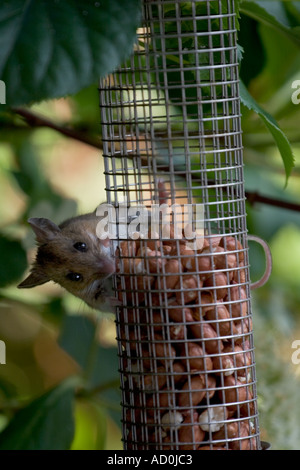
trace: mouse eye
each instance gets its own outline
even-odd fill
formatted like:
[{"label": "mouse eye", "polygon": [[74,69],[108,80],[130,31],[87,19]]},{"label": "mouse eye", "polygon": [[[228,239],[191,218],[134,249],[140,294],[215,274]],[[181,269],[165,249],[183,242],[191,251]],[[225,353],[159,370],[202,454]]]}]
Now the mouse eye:
[{"label": "mouse eye", "polygon": [[86,243],[82,242],[78,242],[73,245],[75,249],[81,252],[83,252],[87,251],[87,247]]},{"label": "mouse eye", "polygon": [[77,282],[81,281],[83,280],[83,276],[82,275],[78,273],[71,272],[67,274],[66,278],[72,281]]}]

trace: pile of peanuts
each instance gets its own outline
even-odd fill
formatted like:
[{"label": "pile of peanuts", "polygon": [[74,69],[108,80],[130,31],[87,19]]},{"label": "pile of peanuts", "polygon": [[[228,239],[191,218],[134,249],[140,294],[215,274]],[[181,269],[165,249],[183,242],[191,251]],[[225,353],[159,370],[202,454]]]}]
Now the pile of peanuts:
[{"label": "pile of peanuts", "polygon": [[201,248],[193,251],[185,240],[127,240],[120,243],[118,251],[118,296],[122,303],[117,319],[118,339],[122,346],[123,382],[124,420],[127,449],[190,450],[248,450],[257,448],[255,421],[256,411],[253,375],[254,362],[251,341],[252,326],[246,290],[247,272],[244,262],[244,248],[236,238],[228,235],[223,237],[216,236],[204,238]]}]

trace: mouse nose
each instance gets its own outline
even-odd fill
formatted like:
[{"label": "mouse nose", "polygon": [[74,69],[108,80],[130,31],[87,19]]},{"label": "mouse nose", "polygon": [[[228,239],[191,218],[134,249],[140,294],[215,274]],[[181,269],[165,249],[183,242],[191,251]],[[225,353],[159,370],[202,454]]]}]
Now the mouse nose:
[{"label": "mouse nose", "polygon": [[97,266],[97,270],[98,270],[100,274],[111,274],[115,272],[115,264],[114,260],[110,259],[106,257],[100,257],[102,258],[98,259]]}]

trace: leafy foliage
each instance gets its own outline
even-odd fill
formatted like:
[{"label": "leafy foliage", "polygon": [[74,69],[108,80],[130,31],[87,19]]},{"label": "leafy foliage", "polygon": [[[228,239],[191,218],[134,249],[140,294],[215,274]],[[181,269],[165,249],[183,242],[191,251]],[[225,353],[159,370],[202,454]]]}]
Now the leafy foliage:
[{"label": "leafy foliage", "polygon": [[4,287],[17,281],[23,274],[27,266],[27,258],[26,253],[24,249],[18,240],[13,240],[2,235],[0,235],[0,243],[1,261],[6,268],[0,271],[0,287]]},{"label": "leafy foliage", "polygon": [[[26,219],[32,215],[48,217],[58,222],[77,213],[77,202],[88,197],[90,179],[84,182],[86,189],[71,191],[73,174],[83,174],[84,167],[89,165],[89,152],[70,140],[59,139],[53,131],[27,126],[11,109],[0,114],[0,188],[2,193],[0,249],[1,253],[0,284],[0,337],[9,343],[9,364],[0,367],[0,449],[50,449],[107,448],[111,433],[117,436],[110,445],[115,449],[120,443],[120,436],[114,426],[120,423],[120,401],[117,351],[114,331],[107,346],[99,331],[112,323],[84,310],[83,306],[51,286],[24,298],[11,286],[20,280],[27,266],[25,247],[32,249],[33,240],[29,234],[24,238]],[[7,102],[9,107],[77,93],[67,99],[47,102],[31,108],[41,110],[66,126],[94,138],[100,132],[96,80],[112,70],[130,54],[140,13],[140,0],[68,1],[10,0],[0,4],[0,78],[7,83]],[[299,200],[299,108],[291,103],[291,82],[298,75],[300,64],[300,12],[299,1],[249,1],[235,0],[235,6],[239,21],[239,53],[243,50],[240,66],[244,140],[245,174],[246,190],[265,193],[275,198],[291,201]],[[271,245],[274,259],[274,271],[268,285],[255,295],[257,366],[262,427],[265,438],[270,440],[273,448],[299,449],[299,380],[296,372],[286,365],[290,359],[281,354],[298,332],[300,299],[297,287],[299,259],[299,214],[268,206],[252,206],[250,201],[247,206],[249,232],[262,237]],[[167,79],[179,84],[178,56],[170,54],[166,57]],[[263,263],[262,254],[250,246],[251,276],[259,276]],[[182,118],[180,87],[174,87],[169,94],[179,123]],[[166,20],[173,15],[174,5],[165,3],[165,33],[171,32],[172,24]],[[186,79],[195,82],[195,73],[188,70],[194,56],[186,54]],[[57,183],[62,171],[61,158],[69,165],[61,189]],[[197,45],[203,46],[203,64],[209,60],[205,52],[209,40],[204,35]],[[184,12],[188,18],[192,2],[180,2]],[[209,84],[207,70],[200,70],[201,82]],[[211,13],[218,13],[220,1],[211,2]],[[192,87],[186,97],[192,102],[198,99]],[[183,26],[185,32],[194,31],[188,19]],[[196,29],[205,30],[207,23],[199,19]],[[203,2],[199,2],[197,14],[205,14]],[[61,150],[60,145],[65,145],[63,158],[55,154]],[[160,75],[157,84],[161,88],[165,77]],[[176,39],[168,38],[169,46],[176,45]],[[219,28],[216,17],[211,23],[212,27]],[[183,40],[182,48],[189,46],[188,38]],[[180,155],[174,155],[175,164],[180,163]],[[164,156],[165,148],[159,148],[160,156]],[[290,183],[282,192],[288,177]],[[208,89],[202,86],[204,97]],[[215,38],[212,45],[219,46]]]},{"label": "leafy foliage", "polygon": [[2,2],[0,6],[0,36],[4,38],[0,53],[0,77],[7,85],[7,103],[13,106],[74,93],[110,72],[123,60],[134,40],[140,17],[139,12],[140,0],[103,0],[99,2],[92,0],[41,0],[15,0],[8,2]]},{"label": "leafy foliage", "polygon": [[242,59],[240,61],[240,77],[245,85],[248,86],[254,78],[258,76],[263,70],[266,64],[266,55],[264,43],[259,32],[259,27],[258,22],[245,15],[241,15],[240,22],[240,28],[238,34],[238,43],[243,49]]},{"label": "leafy foliage", "polygon": [[[114,390],[119,383],[118,364],[117,351],[116,347],[101,347],[97,340],[97,324],[90,318],[86,316],[76,315],[67,315],[64,320],[59,340],[59,344],[69,355],[73,357],[83,370],[86,390],[87,395],[91,389],[94,396],[95,394],[101,402],[103,399],[107,405],[107,411],[118,424],[121,418],[119,406],[120,400],[119,392],[114,393]],[[105,396],[108,392],[108,397]],[[114,411],[118,409],[117,413]]]},{"label": "leafy foliage", "polygon": [[294,166],[294,156],[289,142],[283,131],[279,128],[278,124],[272,116],[261,108],[255,101],[251,96],[247,90],[243,82],[240,82],[240,94],[242,103],[250,109],[255,111],[261,118],[271,133],[275,140],[283,160],[287,179],[286,184],[289,177]]},{"label": "leafy foliage", "polygon": [[[181,24],[181,47],[184,51],[193,48],[197,50],[201,49],[201,57],[196,58],[196,54],[185,54],[182,66],[184,71],[179,68],[179,60],[177,54],[158,55],[150,55],[150,69],[157,67],[161,71],[157,78],[157,74],[153,74],[152,80],[160,90],[164,90],[168,83],[168,97],[171,103],[183,114],[182,105],[186,106],[186,111],[190,117],[198,118],[198,106],[199,92],[201,96],[203,112],[210,114],[210,90],[209,86],[211,72],[209,68],[210,60],[210,55],[208,51],[211,47],[215,48],[214,57],[215,63],[230,62],[230,54],[226,49],[229,45],[226,37],[222,37],[223,45],[218,34],[211,36],[207,34],[208,30],[217,31],[228,26],[226,22],[226,17],[221,19],[218,15],[220,6],[218,2],[211,1],[210,6],[211,17],[208,26],[206,16],[207,6],[205,2],[196,3],[196,13],[200,19],[197,22],[197,32],[202,34],[193,39],[192,34],[194,26],[193,22],[188,20]],[[270,2],[245,2],[236,2],[235,6],[237,11],[240,4],[240,10],[243,14],[242,23],[243,28],[240,32],[241,46],[243,50],[241,65],[241,77],[245,78],[247,86],[262,71],[266,62],[264,46],[257,27],[258,23],[266,24],[285,36],[299,47],[299,30],[293,26],[293,10],[289,9],[290,19],[286,24],[286,11],[284,6],[278,1],[278,8],[270,7]],[[241,82],[240,91],[241,101],[248,109],[255,112],[263,121],[275,141],[283,161],[286,175],[286,184],[294,166],[294,156],[289,140],[273,117],[259,105],[246,87]],[[178,50],[178,39],[174,35],[173,22],[164,21],[165,38],[165,50]],[[153,52],[161,49],[161,25],[155,22],[154,27],[157,37],[150,46]],[[165,4],[162,9],[165,20],[175,17],[174,4]],[[180,7],[182,16],[186,15],[188,17],[192,15],[192,4],[184,1]],[[223,68],[214,67],[214,79],[216,83],[222,83]],[[184,73],[184,81],[189,84],[198,83],[200,87],[189,86],[185,90],[185,95],[183,99],[181,86],[182,80],[182,73]],[[225,48],[222,58],[218,56],[217,50],[221,47]],[[222,96],[223,90],[221,85],[215,87],[217,92]],[[196,59],[200,66],[197,67]],[[225,7],[223,2],[222,11]]]},{"label": "leafy foliage", "polygon": [[[299,377],[293,375],[292,364],[287,365],[286,361],[282,359],[281,351],[282,337],[277,330],[272,328],[267,320],[258,316],[255,320],[256,341],[259,346],[259,351],[256,355],[258,375],[258,393],[260,409],[260,417],[266,429],[264,439],[271,443],[272,449],[277,450],[282,450],[299,449],[300,431],[298,424],[300,419],[299,398]],[[271,328],[270,334],[265,335],[265,331]]]},{"label": "leafy foliage", "polygon": [[38,398],[18,412],[11,421],[7,428],[0,435],[0,450],[68,450],[73,440],[74,432],[73,407],[74,403],[74,388],[77,383],[73,380],[69,379],[68,381],[60,383],[57,387]]},{"label": "leafy foliage", "polygon": [[300,43],[299,14],[299,5],[295,2],[286,1],[288,2],[269,1],[242,1],[240,9],[241,12],[262,23],[273,28],[280,33],[287,36],[291,40],[295,42],[299,47]]}]

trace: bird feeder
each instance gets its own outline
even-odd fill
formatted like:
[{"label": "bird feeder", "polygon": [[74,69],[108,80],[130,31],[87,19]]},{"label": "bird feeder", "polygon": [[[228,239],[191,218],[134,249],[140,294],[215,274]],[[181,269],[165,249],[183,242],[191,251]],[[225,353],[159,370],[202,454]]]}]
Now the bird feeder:
[{"label": "bird feeder", "polygon": [[117,261],[117,272],[114,278],[114,290],[120,304],[117,308],[116,319],[122,399],[122,423],[124,450],[212,450],[216,449],[257,450],[264,448],[259,431],[248,253],[248,237],[246,221],[241,118],[239,87],[239,54],[237,42],[237,20],[234,0],[144,0],[142,22],[132,56],[125,64],[100,83],[100,100],[107,201],[115,210],[116,229],[112,237],[111,250]]}]

